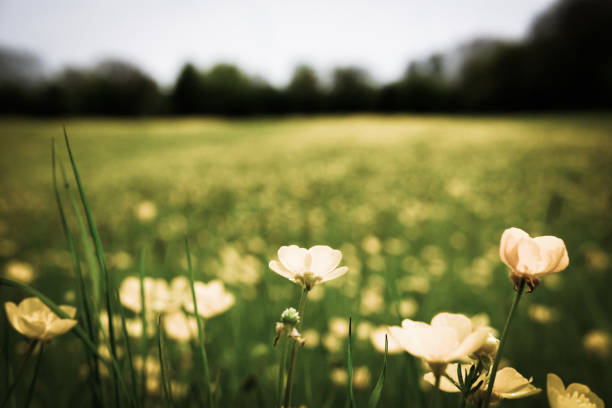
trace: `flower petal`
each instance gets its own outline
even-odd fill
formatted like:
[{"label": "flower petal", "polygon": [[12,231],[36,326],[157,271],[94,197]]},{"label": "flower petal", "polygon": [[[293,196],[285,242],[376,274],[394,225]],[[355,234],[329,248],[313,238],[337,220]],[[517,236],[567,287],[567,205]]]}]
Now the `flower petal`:
[{"label": "flower petal", "polygon": [[312,261],[310,271],[319,276],[324,277],[328,273],[333,271],[340,263],[342,256],[341,251],[330,248],[332,247],[321,245],[317,245],[310,248],[308,252],[312,257]]},{"label": "flower petal", "polygon": [[279,262],[275,260],[273,260],[269,262],[269,266],[271,270],[284,277],[288,279],[293,281],[294,279],[295,274],[292,272],[288,270]]},{"label": "flower petal", "polygon": [[461,344],[454,351],[448,358],[448,362],[449,361],[459,360],[464,358],[468,355],[473,353],[480,348],[486,342],[489,335],[489,331],[486,327],[482,327],[477,329],[465,338]]},{"label": "flower petal", "polygon": [[549,402],[551,408],[561,408],[558,404],[558,395],[565,393],[565,387],[561,378],[556,375],[552,373],[547,373],[547,395]]},{"label": "flower petal", "polygon": [[518,247],[518,255],[519,261],[516,269],[520,272],[524,272],[532,274],[540,272],[541,266],[542,256],[539,245],[531,238],[527,237],[520,240]]},{"label": "flower petal", "polygon": [[516,269],[518,262],[518,244],[522,238],[529,237],[529,235],[523,230],[514,227],[512,228],[506,229],[502,235],[500,243],[500,257],[503,262],[512,269]]},{"label": "flower petal", "polygon": [[77,310],[75,307],[67,305],[60,305],[59,308],[67,314],[70,318],[74,318],[76,314]]},{"label": "flower petal", "polygon": [[305,270],[305,263],[307,251],[305,248],[298,247],[297,245],[291,245],[289,246],[282,246],[278,251],[278,256],[279,260],[283,265],[286,269],[294,273],[303,273]]},{"label": "flower petal", "polygon": [[51,324],[47,329],[46,333],[43,336],[43,340],[49,340],[65,333],[72,329],[77,323],[77,320],[71,319],[58,319]]},{"label": "flower petal", "polygon": [[443,327],[450,327],[456,330],[458,337],[459,342],[462,342],[472,331],[472,324],[470,319],[466,316],[461,314],[447,313],[438,313],[432,320],[431,323],[432,326]]},{"label": "flower petal", "polygon": [[14,329],[23,334],[21,330],[20,324],[20,320],[18,317],[19,314],[18,307],[15,303],[11,302],[5,302],[5,308],[8,319],[11,324],[14,328]]},{"label": "flower petal", "polygon": [[348,271],[348,267],[344,266],[339,268],[338,268],[329,273],[325,275],[321,281],[321,283],[334,279],[335,279],[343,275]]},{"label": "flower petal", "polygon": [[[445,376],[441,376],[440,380],[439,389],[445,392],[452,393],[461,392],[450,380],[448,380]],[[435,377],[433,372],[429,372],[424,375],[423,379],[430,384],[435,386]],[[455,371],[455,378],[456,376],[456,365],[455,364],[447,366],[452,367]],[[449,370],[447,367],[447,373],[448,375]]]},{"label": "flower petal", "polygon": [[[532,239],[540,248],[540,252],[544,262],[542,273],[551,273],[557,270],[566,254],[566,250],[564,242],[559,238],[552,236],[543,236]],[[566,259],[569,263],[569,258]],[[557,272],[563,269],[562,267]]]}]

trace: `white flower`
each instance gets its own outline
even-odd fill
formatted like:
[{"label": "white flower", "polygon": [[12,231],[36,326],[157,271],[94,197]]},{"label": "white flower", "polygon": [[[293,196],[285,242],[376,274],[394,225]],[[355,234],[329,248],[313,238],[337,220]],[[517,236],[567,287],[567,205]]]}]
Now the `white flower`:
[{"label": "white flower", "polygon": [[[226,290],[222,281],[218,280],[213,280],[207,284],[197,281],[194,284],[194,289],[196,296],[198,314],[202,317],[209,318],[222,313],[229,309],[235,303],[235,299],[234,295]],[[195,312],[192,297],[190,296],[185,299],[184,305],[185,309],[191,313]]]},{"label": "white flower", "polygon": [[418,322],[406,319],[402,322],[402,327],[394,326],[389,328],[389,334],[411,354],[425,360],[436,375],[442,375],[448,363],[464,359],[469,355],[480,349],[485,343],[489,335],[489,329],[481,327],[474,329],[469,318],[461,314],[439,313],[431,320],[431,325],[423,322]]},{"label": "white flower", "polygon": [[559,238],[552,236],[543,236],[532,238],[523,230],[516,228],[510,228],[505,230],[501,238],[500,247],[500,257],[503,262],[511,268],[511,278],[516,286],[524,278],[531,291],[538,285],[540,277],[547,274],[557,273],[565,269],[569,263],[569,259],[564,242]]},{"label": "white flower", "polygon": [[[30,338],[44,341],[48,341],[71,330],[78,322],[74,319],[63,319],[58,316],[37,297],[30,297],[22,300],[18,306],[12,302],[6,302],[5,307],[8,319],[14,328],[20,333]],[[76,313],[76,308],[69,306],[63,305],[59,307],[72,318]]]},{"label": "white flower", "polygon": [[[527,379],[524,377],[513,368],[506,367],[497,371],[497,373],[492,391],[491,403],[499,402],[502,399],[516,399],[530,396],[539,393],[540,389],[531,384],[533,378]],[[446,376],[450,377],[455,383],[459,384],[457,373],[457,364],[450,364],[445,371],[445,376],[441,377],[440,386],[440,390],[451,393],[460,391]],[[479,392],[475,394],[475,398],[482,398],[488,387],[487,382],[482,377],[475,381],[476,385],[482,380]],[[424,379],[431,384],[435,385],[435,377],[433,372],[425,374]],[[471,364],[461,364],[461,369],[463,373],[469,370]]]},{"label": "white flower", "polygon": [[547,390],[548,400],[551,408],[604,408],[606,404],[596,394],[592,392],[588,386],[577,383],[572,383],[566,389],[562,380],[555,374],[549,373],[547,376]]},{"label": "white flower", "polygon": [[328,246],[318,245],[314,246],[309,249],[302,248],[295,245],[283,246],[278,250],[278,261],[274,260],[270,261],[269,266],[273,271],[286,278],[301,285],[308,291],[312,289],[317,283],[322,283],[340,277],[348,271],[348,267],[344,266],[338,268],[342,257],[341,251],[333,249]]}]

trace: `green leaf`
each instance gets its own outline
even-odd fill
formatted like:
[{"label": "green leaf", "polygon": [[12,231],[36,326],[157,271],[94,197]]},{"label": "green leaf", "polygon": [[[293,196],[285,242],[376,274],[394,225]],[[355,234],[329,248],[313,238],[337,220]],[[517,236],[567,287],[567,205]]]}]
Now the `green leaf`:
[{"label": "green leaf", "polygon": [[383,367],[379,376],[376,384],[371,393],[368,406],[370,408],[374,408],[377,406],[381,396],[386,376],[387,365],[388,355],[388,339],[386,334],[385,337],[385,347],[384,360]]}]

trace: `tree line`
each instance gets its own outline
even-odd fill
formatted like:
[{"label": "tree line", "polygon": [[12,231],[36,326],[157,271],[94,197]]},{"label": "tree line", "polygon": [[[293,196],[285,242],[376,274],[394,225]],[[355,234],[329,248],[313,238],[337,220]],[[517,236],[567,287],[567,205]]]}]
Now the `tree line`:
[{"label": "tree line", "polygon": [[604,110],[612,108],[612,2],[608,0],[561,0],[536,18],[524,40],[476,39],[447,54],[437,54],[410,64],[401,78],[391,83],[376,84],[363,69],[356,67],[336,68],[328,80],[323,81],[311,67],[304,65],[297,67],[289,83],[283,87],[274,87],[261,78],[251,77],[232,64],[219,64],[207,70],[202,70],[190,63],[185,64],[171,89],[163,89],[149,76],[135,66],[122,61],[109,60],[87,69],[68,68],[50,78],[37,74],[37,60],[29,55],[0,48],[0,113],[35,115],[107,115],[130,116],[155,115],[197,115],[202,114],[230,116],[367,112],[464,112],[574,110]]}]

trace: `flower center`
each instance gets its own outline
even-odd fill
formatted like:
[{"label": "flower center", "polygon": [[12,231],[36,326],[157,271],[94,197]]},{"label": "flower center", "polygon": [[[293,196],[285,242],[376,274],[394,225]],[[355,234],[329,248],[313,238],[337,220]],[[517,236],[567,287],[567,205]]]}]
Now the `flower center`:
[{"label": "flower center", "polygon": [[596,405],[590,401],[590,399],[583,394],[576,392],[571,394],[559,395],[557,402],[558,402],[560,407],[565,408],[596,408]]}]

